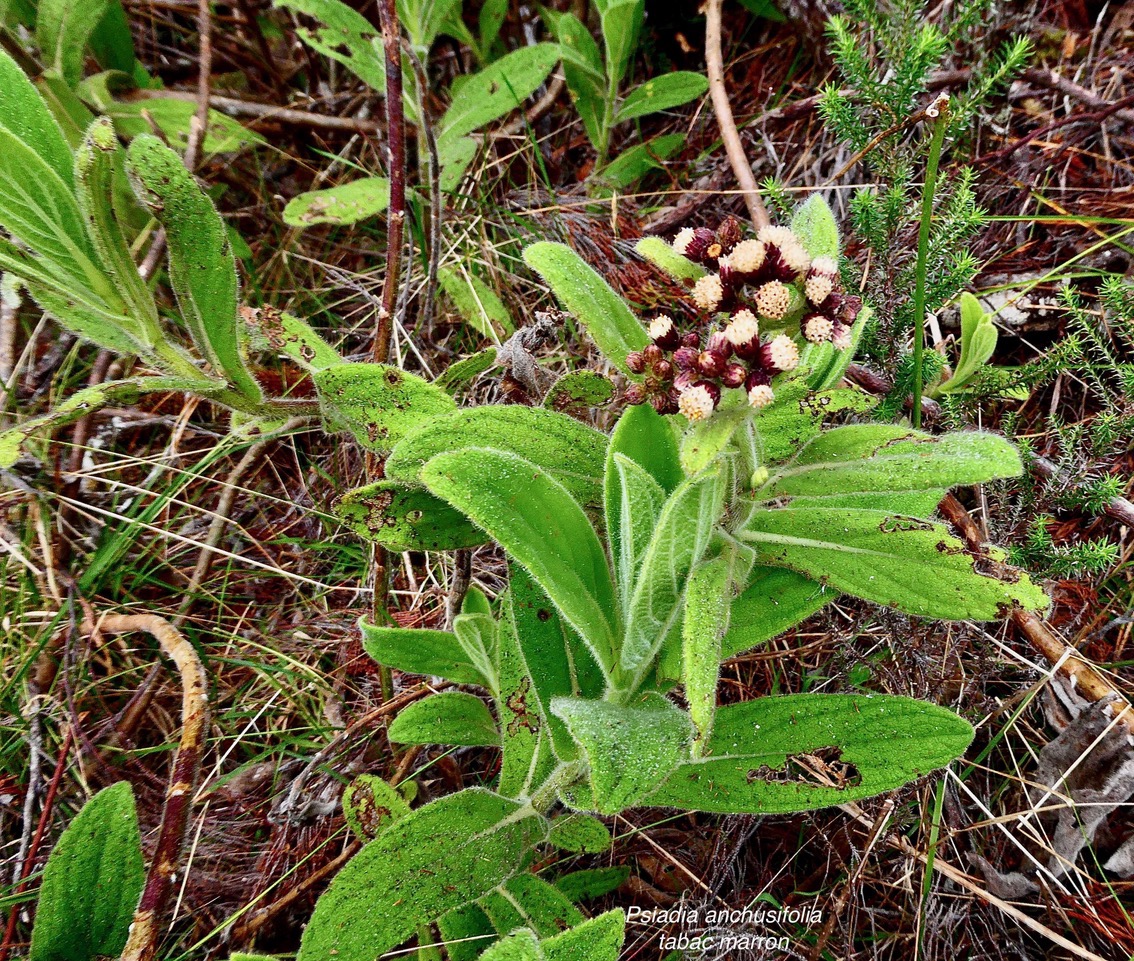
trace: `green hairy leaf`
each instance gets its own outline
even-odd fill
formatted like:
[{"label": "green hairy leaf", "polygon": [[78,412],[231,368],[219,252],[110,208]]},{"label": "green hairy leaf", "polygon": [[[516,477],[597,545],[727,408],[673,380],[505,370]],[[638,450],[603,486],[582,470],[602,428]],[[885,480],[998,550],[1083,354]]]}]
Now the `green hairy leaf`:
[{"label": "green hairy leaf", "polygon": [[496,347],[489,347],[451,364],[434,382],[436,386],[447,391],[451,391],[473,380],[478,376],[491,368],[496,362]]},{"label": "green hairy leaf", "polygon": [[577,961],[584,958],[588,961],[618,961],[624,938],[625,916],[620,908],[585,921],[568,930],[545,941],[543,945],[547,961]]},{"label": "green hairy leaf", "polygon": [[485,282],[462,266],[456,267],[445,266],[437,272],[441,288],[453,303],[463,320],[484,336],[500,344],[501,335],[509,335],[515,331],[515,325],[509,312],[498,296]]},{"label": "green hairy leaf", "polygon": [[364,841],[375,839],[390,823],[411,813],[409,804],[396,788],[379,777],[372,775],[360,775],[345,789],[342,802],[344,817],[357,838]]},{"label": "green hairy leaf", "polygon": [[677,71],[667,74],[662,74],[643,83],[631,91],[619,106],[616,116],[617,123],[680,106],[704,94],[708,89],[708,81],[702,74],[685,71]]},{"label": "green hairy leaf", "polygon": [[341,355],[332,347],[305,321],[269,306],[254,310],[244,308],[239,312],[247,327],[253,343],[257,348],[274,352],[287,357],[309,372],[314,372],[343,363]]},{"label": "green hairy leaf", "polygon": [[528,570],[583,639],[608,673],[614,666],[617,630],[612,617],[616,609],[614,588],[601,544],[583,511],[565,487],[532,462],[514,454],[482,448],[472,448],[433,457],[421,471],[421,479],[433,493],[451,503],[497,540],[514,558]]},{"label": "green hairy leaf", "polygon": [[838,596],[837,592],[798,573],[783,568],[756,566],[749,576],[747,587],[732,603],[730,610],[729,627],[722,641],[720,652],[723,660],[753,648],[779,635],[812,615]]},{"label": "green hairy leaf", "polygon": [[313,376],[323,407],[323,414],[331,429],[348,430],[365,449],[386,454],[409,432],[434,418],[454,412],[457,406],[448,394],[417,376],[388,365],[368,363],[344,363],[323,369]]},{"label": "green hairy leaf", "polygon": [[583,915],[559,889],[532,874],[520,874],[508,880],[499,891],[491,893],[480,902],[498,932],[505,933],[526,925],[542,937],[549,937],[583,921]]},{"label": "green hairy leaf", "polygon": [[107,12],[109,0],[38,0],[36,21],[36,38],[46,67],[61,75],[70,86],[76,85],[82,77],[85,50],[94,30]]},{"label": "green hairy leaf", "polygon": [[144,135],[134,138],[128,150],[128,167],[139,197],[166,229],[170,280],[194,342],[215,369],[245,396],[259,401],[261,390],[245,364],[243,356],[243,326],[237,323],[238,283],[233,253],[224,222],[177,155],[153,135]]},{"label": "green hairy leaf", "polygon": [[603,868],[586,869],[559,876],[555,880],[555,884],[571,901],[578,902],[602,897],[616,890],[626,882],[630,873],[630,866],[621,865]]},{"label": "green hairy leaf", "polygon": [[324,961],[331,956],[341,961],[371,961],[416,934],[419,925],[490,891],[518,870],[527,851],[546,837],[547,821],[535,814],[524,815],[522,804],[475,787],[441,798],[396,821],[341,869],[319,901],[302,937],[298,961]]},{"label": "green hairy leaf", "polygon": [[69,825],[52,851],[43,874],[28,961],[88,961],[101,956],[117,957],[125,946],[132,918],[144,885],[145,871],[133,792],[128,782],[119,782],[93,796]]},{"label": "green hairy leaf", "polygon": [[662,788],[647,799],[650,804],[705,812],[771,814],[815,809],[845,803],[896,789],[945,765],[963,754],[974,736],[970,724],[946,709],[909,698],[877,695],[825,695],[803,694],[764,698],[718,709],[713,733],[702,758],[681,763]]},{"label": "green hairy leaf", "polygon": [[613,399],[615,392],[614,384],[606,377],[598,372],[586,370],[576,370],[568,372],[559,378],[548,390],[543,403],[543,407],[576,417],[584,417],[607,404]]},{"label": "green hairy leaf", "polygon": [[665,134],[643,143],[631,146],[624,150],[613,160],[596,173],[592,193],[596,197],[607,197],[614,191],[624,191],[633,188],[639,180],[651,171],[663,168],[663,162],[683,146],[686,140],[683,134]]},{"label": "green hairy leaf", "polygon": [[526,929],[522,929],[494,944],[480,956],[483,961],[546,961],[546,957],[534,932]]},{"label": "green hairy leaf", "polygon": [[840,241],[838,228],[833,214],[829,206],[820,193],[813,193],[797,210],[792,219],[790,228],[801,241],[812,258],[824,256],[838,259],[840,251]]},{"label": "green hairy leaf", "polygon": [[511,112],[519,106],[542,85],[559,60],[559,48],[558,44],[540,43],[513,51],[479,72],[468,77],[462,85],[452,104],[438,123],[438,146],[440,151],[455,140],[475,131]]},{"label": "green hairy leaf", "polygon": [[961,389],[970,382],[994,354],[998,340],[998,334],[991,315],[985,313],[977,299],[971,293],[965,292],[960,297],[961,331],[961,353],[952,377],[933,392],[939,394]]},{"label": "green hairy leaf", "polygon": [[491,689],[492,685],[490,678],[471,662],[455,635],[449,632],[425,629],[412,629],[376,626],[361,620],[364,650],[378,663],[409,673],[431,676],[438,676],[455,683],[477,685]]},{"label": "green hairy leaf", "polygon": [[635,247],[636,252],[677,280],[693,282],[706,274],[705,268],[676,252],[670,244],[657,237],[645,237],[638,241]]},{"label": "green hairy leaf", "polygon": [[390,189],[389,179],[382,177],[369,177],[346,183],[336,187],[302,193],[291,199],[283,211],[284,222],[290,226],[300,228],[321,224],[346,225],[354,224],[385,211],[389,205]]},{"label": "green hairy leaf", "polygon": [[659,694],[649,694],[633,705],[619,705],[608,702],[561,697],[552,701],[551,710],[566,723],[572,735],[585,750],[589,764],[589,781],[595,808],[601,814],[616,814],[653,792],[685,756],[693,733],[689,716]]},{"label": "green hairy leaf", "polygon": [[621,654],[622,667],[629,671],[640,671],[651,662],[680,613],[686,579],[707,548],[711,534],[723,508],[724,485],[719,467],[683,483],[666,502],[646,550],[628,609],[627,624]]},{"label": "green hairy leaf", "polygon": [[591,816],[580,813],[569,813],[554,819],[547,841],[558,849],[574,853],[602,853],[610,848],[612,841],[609,831],[601,821]]},{"label": "green hairy leaf", "polygon": [[480,957],[484,948],[496,939],[496,932],[489,918],[477,904],[468,904],[442,915],[436,922],[450,961],[474,961]]},{"label": "green hairy leaf", "polygon": [[0,50],[0,120],[16,138],[37,154],[48,168],[52,170],[67,184],[72,184],[72,152],[58,123],[36,89],[18,65],[6,51]]},{"label": "green hairy leaf", "polygon": [[699,755],[713,728],[721,654],[721,639],[728,627],[731,596],[731,566],[726,558],[718,557],[695,568],[688,581],[686,594],[682,632],[683,652],[683,675],[687,703],[696,734],[693,746],[694,757]]},{"label": "green hairy leaf", "polygon": [[561,47],[563,73],[574,106],[579,114],[588,137],[596,148],[602,144],[605,135],[606,79],[604,67],[599,49],[587,27],[573,14],[549,9],[544,13]]},{"label": "green hairy leaf", "polygon": [[645,0],[613,0],[600,8],[602,31],[605,48],[607,73],[616,85],[626,76],[632,54],[636,47],[644,16]]},{"label": "green hairy leaf", "polygon": [[298,28],[297,32],[302,41],[316,51],[345,66],[380,95],[385,91],[384,55],[380,30],[361,14],[339,0],[274,0],[274,5],[319,21],[323,25],[313,30],[303,27]]},{"label": "green hairy leaf", "polygon": [[[758,563],[791,568],[844,592],[915,615],[945,619],[993,620],[1004,615],[1015,603],[1028,609],[1042,609],[1049,603],[1045,594],[1026,575],[1006,569],[999,573],[986,572],[961,541],[949,534],[943,525],[878,510],[809,506],[756,511],[740,536],[757,548]],[[995,562],[1003,559],[1003,552],[992,555]]]},{"label": "green hairy leaf", "polygon": [[[114,122],[115,128],[122,137],[128,139],[150,133],[155,125],[167,142],[179,152],[184,152],[188,145],[196,106],[196,102],[160,96],[148,96],[144,99],[128,102],[112,99],[101,108]],[[247,147],[267,145],[265,138],[217,110],[210,110],[207,116],[206,131],[201,147],[204,155],[235,152]]]},{"label": "green hairy leaf", "polygon": [[404,708],[390,725],[387,732],[391,743],[408,744],[428,744],[474,746],[500,746],[500,736],[493,718],[485,705],[477,696],[463,692],[447,691],[433,695]]},{"label": "green hairy leaf", "polygon": [[418,481],[423,464],[438,454],[474,447],[486,447],[520,456],[541,468],[562,485],[587,509],[600,506],[607,439],[603,434],[567,416],[549,410],[513,405],[509,406],[488,406],[457,411],[453,416],[431,420],[404,438],[392,452],[386,463],[387,477]]},{"label": "green hairy leaf", "polygon": [[361,537],[382,544],[390,551],[445,551],[477,546],[487,541],[487,535],[460,512],[419,485],[396,480],[384,480],[349,491],[333,504],[333,512]]},{"label": "green hairy leaf", "polygon": [[626,304],[595,271],[567,246],[557,243],[539,242],[526,248],[523,255],[525,262],[548,283],[563,307],[578,319],[607,358],[626,374],[631,374],[624,364],[628,352],[642,349],[649,340],[645,330]]},{"label": "green hairy leaf", "polygon": [[621,598],[625,607],[629,606],[637,576],[666,501],[666,493],[648,472],[634,461],[619,452],[613,454],[621,502],[608,518],[608,530],[613,532],[617,525],[617,536],[611,536],[611,544],[614,549]]}]

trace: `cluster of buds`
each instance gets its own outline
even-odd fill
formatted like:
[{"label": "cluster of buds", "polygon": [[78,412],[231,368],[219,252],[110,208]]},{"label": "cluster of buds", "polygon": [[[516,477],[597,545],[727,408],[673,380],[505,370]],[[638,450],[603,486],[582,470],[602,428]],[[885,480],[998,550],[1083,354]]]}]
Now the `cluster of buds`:
[{"label": "cluster of buds", "polygon": [[795,369],[799,362],[799,351],[794,339],[784,334],[762,339],[757,318],[749,309],[737,311],[723,330],[705,334],[695,330],[681,334],[671,316],[662,315],[654,319],[649,328],[651,342],[642,351],[630,352],[625,363],[632,372],[645,375],[642,383],[631,384],[626,393],[627,402],[634,404],[649,402],[662,414],[683,413],[692,423],[710,417],[720,402],[723,389],[743,389],[752,407],[766,407],[775,398],[770,383],[777,374]]},{"label": "cluster of buds", "polygon": [[703,328],[682,332],[672,318],[662,314],[649,325],[650,345],[626,358],[631,371],[645,375],[641,384],[632,384],[625,395],[630,403],[650,402],[660,413],[681,413],[694,422],[710,416],[720,402],[722,389],[744,389],[750,406],[761,408],[773,402],[772,378],[799,365],[799,349],[795,340],[782,330],[798,318],[801,337],[813,343],[830,342],[841,350],[850,346],[852,327],[862,302],[841,291],[836,260],[827,256],[812,259],[796,235],[786,227],[764,227],[755,239],[745,239],[739,223],[730,217],[715,231],[703,227],[681,230],[672,243],[675,251],[713,271],[698,279],[689,292],[695,306],[710,318]]}]

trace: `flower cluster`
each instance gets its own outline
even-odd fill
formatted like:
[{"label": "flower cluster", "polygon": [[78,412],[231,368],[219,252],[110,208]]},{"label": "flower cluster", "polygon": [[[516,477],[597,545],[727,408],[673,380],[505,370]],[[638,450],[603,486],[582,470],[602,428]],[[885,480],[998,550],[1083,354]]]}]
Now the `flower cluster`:
[{"label": "flower cluster", "polygon": [[764,227],[755,239],[745,239],[738,222],[730,217],[715,231],[705,228],[686,228],[673,241],[674,251],[713,270],[696,281],[690,292],[691,300],[709,321],[695,329],[682,331],[672,317],[662,314],[649,324],[650,345],[627,356],[628,369],[645,377],[628,388],[625,399],[634,404],[649,402],[662,414],[682,412],[691,422],[709,418],[720,402],[722,389],[744,389],[750,405],[758,409],[773,402],[772,377],[799,366],[799,349],[794,338],[784,331],[797,321],[802,338],[813,343],[831,342],[837,349],[849,348],[852,328],[862,301],[841,291],[836,260],[827,256],[812,259],[796,235],[786,227]]}]

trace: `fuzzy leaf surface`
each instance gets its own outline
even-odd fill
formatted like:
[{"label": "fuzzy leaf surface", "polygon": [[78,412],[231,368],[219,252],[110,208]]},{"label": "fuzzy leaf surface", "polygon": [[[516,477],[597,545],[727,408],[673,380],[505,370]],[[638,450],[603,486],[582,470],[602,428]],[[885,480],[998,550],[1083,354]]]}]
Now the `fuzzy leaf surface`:
[{"label": "fuzzy leaf surface", "polygon": [[465,515],[419,485],[396,480],[383,480],[347,492],[333,506],[334,513],[361,537],[382,544],[391,551],[442,551],[477,546],[486,542],[487,535],[467,519]]},{"label": "fuzzy leaf surface", "polygon": [[525,263],[539,274],[550,287],[564,308],[578,319],[607,358],[626,374],[630,373],[624,364],[628,352],[642,349],[648,341],[647,333],[627,305],[599,275],[572,250],[562,243],[539,242],[526,248],[523,254]]},{"label": "fuzzy leaf surface", "polygon": [[402,744],[426,744],[472,746],[500,746],[500,735],[495,722],[484,703],[475,695],[457,691],[445,691],[416,702],[403,709],[389,726],[387,734],[391,742]]},{"label": "fuzzy leaf surface", "polygon": [[820,193],[814,193],[797,210],[792,219],[790,228],[796,235],[812,258],[824,257],[839,258],[840,242],[838,227],[831,209]]},{"label": "fuzzy leaf surface", "polygon": [[547,841],[558,849],[574,853],[602,853],[610,848],[612,841],[610,832],[600,820],[589,815],[575,812],[563,815],[553,820]]},{"label": "fuzzy leaf surface", "polygon": [[348,225],[357,223],[384,211],[389,206],[390,190],[389,179],[382,177],[369,177],[349,182],[335,187],[301,193],[290,200],[282,213],[284,222],[293,227],[302,228],[319,224]]},{"label": "fuzzy leaf surface", "polygon": [[503,885],[501,891],[491,893],[480,902],[499,933],[507,933],[525,925],[542,937],[549,937],[583,921],[583,915],[559,889],[538,877],[524,873],[511,878]]},{"label": "fuzzy leaf surface", "polygon": [[[949,710],[910,698],[875,695],[831,695],[803,694],[767,697],[718,709],[712,738],[702,758],[681,763],[662,788],[647,800],[651,804],[705,812],[772,814],[816,809],[873,796],[899,787],[945,765],[963,754],[974,736],[970,724]],[[835,772],[843,774],[843,787],[825,785],[824,778],[840,783]],[[803,755],[828,759],[828,769]]]},{"label": "fuzzy leaf surface", "polygon": [[19,66],[6,51],[0,49],[0,117],[11,133],[39,156],[49,169],[53,170],[67,184],[72,183],[72,152],[57,121],[34,86]]},{"label": "fuzzy leaf surface", "polygon": [[255,310],[242,310],[241,315],[254,341],[263,341],[257,345],[285,356],[309,372],[315,372],[344,362],[341,355],[307,322],[290,314],[266,307]]},{"label": "fuzzy leaf surface", "polygon": [[658,237],[644,237],[635,244],[636,252],[675,279],[694,282],[706,274],[705,268],[675,251],[671,245]]},{"label": "fuzzy leaf surface", "polygon": [[715,712],[721,655],[721,640],[728,626],[730,609],[732,572],[728,558],[717,557],[695,568],[689,578],[686,591],[682,631],[683,655],[683,676],[689,712],[696,732],[694,752],[699,752],[712,731]]},{"label": "fuzzy leaf surface", "polygon": [[637,86],[628,94],[619,107],[616,114],[617,123],[680,106],[703,95],[708,89],[708,81],[702,74],[686,71],[676,71],[657,76]]},{"label": "fuzzy leaf surface", "polygon": [[391,822],[410,814],[409,804],[398,790],[386,781],[376,776],[363,774],[356,778],[344,791],[342,802],[344,817],[357,838],[364,841],[375,839]]},{"label": "fuzzy leaf surface", "polygon": [[384,54],[380,30],[361,14],[340,0],[274,0],[274,5],[305,15],[320,22],[321,26],[314,29],[299,27],[297,32],[301,40],[316,51],[345,66],[380,95],[385,92]]},{"label": "fuzzy leaf surface", "polygon": [[47,68],[60,74],[70,86],[74,87],[81,79],[86,48],[92,34],[107,11],[110,0],[39,0],[36,10],[36,40]]},{"label": "fuzzy leaf surface", "polygon": [[419,628],[400,628],[376,626],[361,620],[364,650],[378,663],[409,673],[441,677],[455,683],[476,685],[491,689],[490,679],[471,662],[454,634],[449,632]]},{"label": "fuzzy leaf surface", "polygon": [[722,641],[721,650],[722,660],[753,648],[783,633],[813,614],[837,597],[838,593],[794,571],[783,568],[758,566],[751,572],[746,588],[731,604],[728,630]]},{"label": "fuzzy leaf surface", "polygon": [[463,268],[445,266],[438,270],[438,279],[442,289],[452,302],[462,319],[485,337],[499,344],[502,335],[509,335],[515,331],[515,324],[508,310],[494,290],[476,275]]},{"label": "fuzzy leaf surface", "polygon": [[546,821],[538,815],[522,816],[522,804],[475,787],[441,798],[395,822],[342,868],[320,899],[302,937],[297,961],[323,961],[330,956],[342,961],[371,961],[411,937],[422,923],[485,894],[517,872],[527,851],[546,837]]},{"label": "fuzzy leaf surface", "polygon": [[589,961],[618,961],[624,941],[625,915],[620,908],[587,920],[564,932],[544,941],[543,946],[547,961],[578,961],[583,958]]}]

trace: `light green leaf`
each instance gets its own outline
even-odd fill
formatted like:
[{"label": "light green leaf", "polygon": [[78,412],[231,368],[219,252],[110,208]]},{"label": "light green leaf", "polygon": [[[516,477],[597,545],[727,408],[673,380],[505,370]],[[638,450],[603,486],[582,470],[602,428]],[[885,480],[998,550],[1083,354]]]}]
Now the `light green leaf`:
[{"label": "light green leaf", "polygon": [[546,961],[545,956],[534,933],[526,929],[521,929],[490,946],[481,956],[481,961]]},{"label": "light green leaf", "polygon": [[544,14],[561,47],[563,72],[574,107],[578,111],[586,132],[593,145],[599,149],[606,137],[606,76],[600,52],[589,30],[577,17],[570,13],[548,9]]},{"label": "light green leaf", "polygon": [[45,66],[61,75],[70,86],[75,86],[81,79],[86,48],[92,34],[107,11],[109,0],[38,0],[36,19],[36,38]]},{"label": "light green leaf", "polygon": [[624,938],[625,914],[620,908],[602,914],[595,918],[587,920],[564,932],[544,941],[543,946],[547,961],[618,961]]},{"label": "light green leaf", "polygon": [[553,883],[571,900],[577,903],[581,901],[602,897],[618,889],[628,879],[630,872],[629,866],[622,865],[610,867],[576,871],[557,877]]},{"label": "light green leaf", "polygon": [[303,935],[297,961],[324,961],[331,956],[340,961],[371,961],[416,933],[419,925],[490,891],[518,870],[528,850],[546,837],[547,823],[540,815],[524,815],[521,804],[481,789],[468,789],[432,802],[394,823],[341,869],[319,901]]},{"label": "light green leaf", "polygon": [[475,695],[457,691],[445,691],[416,702],[403,709],[389,726],[387,733],[391,742],[401,744],[426,744],[472,746],[500,746],[500,735],[495,722],[484,703]]},{"label": "light green leaf", "polygon": [[104,69],[114,69],[142,79],[146,77],[146,72],[136,60],[132,35],[122,0],[109,0],[105,13],[90,37],[89,42],[94,57]]},{"label": "light green leaf", "polygon": [[396,480],[384,480],[349,491],[333,504],[334,513],[361,537],[382,544],[390,551],[445,551],[477,546],[487,541],[487,535],[467,520],[463,514],[418,485]]},{"label": "light green leaf", "polygon": [[[992,573],[941,525],[879,510],[829,509],[808,505],[755,512],[740,536],[757,548],[757,563],[790,568],[842,591],[914,615],[944,619],[991,620],[1003,616],[1015,603],[1027,609],[1041,609],[1049,604],[1046,595],[1023,574],[1009,569]],[[1003,560],[1002,552],[992,559]]]},{"label": "light green leaf", "polygon": [[601,21],[606,57],[606,68],[608,76],[613,80],[615,85],[619,84],[626,75],[631,58],[637,45],[644,15],[645,0],[613,0],[600,10]]},{"label": "light green leaf", "polygon": [[356,223],[385,211],[389,205],[390,189],[389,179],[383,177],[369,177],[353,181],[331,188],[301,193],[288,202],[283,213],[283,221],[291,227],[302,228],[318,224],[348,225]]},{"label": "light green leaf", "polygon": [[515,50],[467,79],[452,104],[438,122],[438,147],[441,152],[454,141],[506,115],[518,107],[542,85],[559,60],[558,44],[540,43]]},{"label": "light green leaf", "polygon": [[677,280],[693,282],[706,274],[705,268],[676,252],[670,244],[658,237],[645,237],[638,241],[635,247],[636,252]]},{"label": "light green leaf", "polygon": [[480,143],[473,137],[462,137],[447,142],[443,152],[439,151],[439,161],[441,165],[439,180],[442,193],[449,194],[456,192],[462,181],[467,170],[480,148]]},{"label": "light green leaf", "polygon": [[491,922],[480,907],[475,904],[466,904],[443,915],[436,922],[450,961],[476,961],[485,947],[496,940],[496,933]]},{"label": "light green leaf", "polygon": [[509,335],[515,331],[515,325],[508,310],[494,291],[482,280],[462,265],[455,267],[444,266],[437,272],[441,288],[452,301],[463,320],[484,336],[499,345],[502,335]]},{"label": "light green leaf", "polygon": [[408,433],[433,419],[454,412],[457,406],[448,394],[417,376],[388,365],[368,363],[344,363],[319,370],[313,377],[321,400],[324,418],[331,430],[348,430],[365,449],[380,453],[389,452]]},{"label": "light green leaf", "polygon": [[424,58],[436,39],[444,30],[447,23],[459,18],[461,0],[397,0],[396,8],[399,21],[406,30],[419,56]]},{"label": "light green leaf", "polygon": [[[851,329],[850,344],[846,349],[836,350],[830,344],[816,345],[809,344],[805,349],[801,358],[801,368],[810,368],[812,373],[809,379],[810,386],[815,390],[826,391],[836,387],[842,380],[848,367],[856,355],[861,340],[873,313],[870,307],[863,305]],[[812,348],[825,347],[829,348],[826,360],[820,364],[817,358],[809,356]]]},{"label": "light green leaf", "polygon": [[477,605],[472,602],[475,597],[484,598],[477,589],[470,588],[462,604],[462,611],[454,618],[453,631],[467,658],[490,681],[488,690],[497,695],[500,689],[497,679],[497,653],[498,637],[497,624],[490,610],[476,610]]},{"label": "light green leaf", "polygon": [[312,373],[344,362],[340,354],[323,339],[306,321],[271,307],[266,306],[255,310],[241,310],[240,315],[246,326],[255,346],[266,351],[272,351],[287,357],[306,370]]},{"label": "light green leaf", "polygon": [[975,431],[959,431],[933,436],[890,424],[855,424],[828,430],[806,444],[794,459],[772,473],[767,483],[756,492],[759,500],[798,496],[820,497],[858,493],[873,495],[878,493],[945,489],[962,484],[973,484],[1019,475],[1023,469],[1018,453],[1004,437]]},{"label": "light green leaf", "polygon": [[53,170],[67,185],[72,183],[72,152],[58,123],[38,92],[18,65],[6,51],[0,49],[0,120],[14,136],[38,155],[49,169]]},{"label": "light green leaf", "polygon": [[384,54],[380,30],[361,14],[339,0],[274,0],[274,5],[319,21],[323,25],[314,29],[299,27],[297,32],[301,40],[318,52],[345,66],[376,92],[384,95],[385,87]]},{"label": "light green leaf", "polygon": [[[718,709],[713,735],[703,757],[680,765],[661,789],[648,798],[650,804],[707,812],[773,814],[814,809],[845,803],[892,790],[944,766],[964,752],[974,735],[968,722],[942,707],[907,698],[876,695],[827,695],[803,694],[759,699]],[[841,773],[845,786],[826,786],[839,783]]]},{"label": "light green leaf", "polygon": [[792,219],[790,228],[801,241],[812,258],[824,256],[837,259],[840,252],[840,241],[838,228],[833,214],[828,204],[820,193],[813,193],[796,211]]},{"label": "light green leaf", "polygon": [[351,829],[359,840],[366,841],[374,839],[390,824],[410,813],[409,804],[396,788],[381,778],[373,775],[364,774],[356,778],[344,791],[342,802],[344,816]]},{"label": "light green leaf", "polygon": [[574,418],[584,418],[606,405],[612,400],[615,392],[614,384],[606,377],[596,371],[581,369],[566,372],[548,390],[543,402],[545,408],[568,414]]},{"label": "light green leaf", "polygon": [[573,628],[578,631],[607,673],[614,667],[617,634],[615,593],[603,549],[587,518],[566,488],[535,464],[514,454],[483,448],[470,448],[433,457],[421,471],[421,480],[435,494],[450,502],[483,528],[532,574]]},{"label": "light green leaf", "polygon": [[735,434],[751,417],[751,409],[742,399],[739,392],[734,392],[738,402],[733,406],[722,405],[712,417],[689,425],[682,435],[680,447],[681,466],[687,475],[695,476],[710,466],[727,447]]},{"label": "light green leaf", "polygon": [[560,850],[574,853],[589,854],[601,853],[608,850],[613,842],[610,833],[604,824],[596,818],[582,813],[569,813],[553,819],[547,842]]},{"label": "light green leaf", "polygon": [[128,782],[121,781],[95,794],[70,824],[51,853],[43,873],[28,961],[88,961],[101,956],[117,957],[125,947],[128,931],[144,884],[145,872],[133,792]]},{"label": "light green leaf", "polygon": [[621,502],[607,518],[608,532],[617,529],[617,535],[609,537],[617,568],[620,592],[626,615],[633,592],[634,584],[662,512],[667,496],[664,490],[645,469],[624,454],[613,453],[614,465],[617,475],[617,488],[621,493]]},{"label": "light green leaf", "polygon": [[702,74],[686,71],[677,71],[667,74],[662,74],[643,83],[632,90],[623,101],[616,112],[615,122],[621,122],[677,107],[703,95],[708,89],[708,81]]},{"label": "light green leaf", "polygon": [[654,792],[686,754],[692,732],[689,716],[659,694],[649,694],[632,705],[619,705],[604,701],[592,701],[579,698],[555,698],[550,709],[566,723],[572,735],[583,747],[590,765],[589,778],[596,810],[604,814],[616,814]]},{"label": "light green leaf", "polygon": [[434,381],[435,385],[444,390],[451,391],[462,385],[467,383],[491,368],[496,362],[496,347],[489,347],[453,363]]},{"label": "light green leaf", "polygon": [[425,462],[438,454],[473,447],[487,447],[516,454],[539,466],[560,483],[587,509],[599,507],[607,441],[603,434],[565,415],[547,410],[516,405],[487,405],[482,407],[460,410],[452,416],[430,421],[408,435],[396,446],[386,464],[387,477],[416,481]]},{"label": "light green leaf", "polygon": [[238,283],[234,258],[224,222],[177,155],[152,134],[135,137],[128,150],[128,167],[139,197],[166,229],[170,279],[184,318],[195,343],[215,369],[244,395],[258,401],[262,391],[244,363],[243,326],[237,323]]},{"label": "light green leaf", "polygon": [[[80,293],[47,280],[32,279],[32,271],[18,273],[22,265],[17,264],[12,272],[23,279],[27,291],[40,307],[66,328],[92,343],[122,355],[146,355],[146,350],[139,336],[134,335],[136,320],[106,306],[97,296],[87,291]],[[4,242],[0,239],[0,266],[11,269],[13,262],[4,256]],[[209,379],[203,376],[200,383],[207,384]]]},{"label": "light green leaf", "polygon": [[730,611],[729,628],[722,641],[721,656],[725,659],[753,648],[785,632],[816,612],[837,597],[838,593],[796,572],[782,568],[758,566],[749,575],[747,587],[732,603]]},{"label": "light green leaf", "polygon": [[683,653],[683,677],[687,703],[696,734],[692,749],[694,757],[700,755],[713,728],[721,657],[721,640],[728,627],[732,587],[731,565],[723,556],[697,566],[688,579],[685,602],[682,633]]},{"label": "light green leaf", "polygon": [[680,614],[686,579],[707,548],[712,531],[723,510],[724,485],[719,467],[710,469],[697,478],[686,481],[667,500],[647,548],[631,600],[621,655],[622,667],[629,671],[640,671],[649,665]]},{"label": "light green leaf", "polygon": [[532,874],[520,874],[506,881],[501,890],[490,894],[481,901],[482,906],[499,932],[505,933],[526,925],[542,937],[549,937],[583,921],[583,915],[559,889]]},{"label": "light green leaf", "polygon": [[377,663],[409,673],[440,677],[458,684],[472,684],[491,689],[491,679],[472,663],[454,634],[449,632],[421,628],[413,629],[376,626],[365,621],[360,621],[363,638],[363,648]]},{"label": "light green leaf", "polygon": [[985,313],[977,299],[970,292],[963,292],[960,302],[961,324],[961,353],[952,377],[934,391],[934,395],[961,389],[972,379],[993,356],[998,342],[998,334],[991,315]]},{"label": "light green leaf", "polygon": [[686,138],[681,134],[665,134],[643,143],[628,147],[613,160],[594,174],[590,192],[597,197],[607,197],[612,193],[630,190],[649,172],[663,167],[663,163],[686,143]]},{"label": "light green leaf", "polygon": [[[103,110],[114,122],[116,130],[126,140],[152,131],[151,121],[174,148],[182,152],[187,148],[193,119],[196,111],[196,102],[160,96],[149,96],[143,99],[131,101],[112,100]],[[202,150],[205,156],[235,152],[249,147],[267,145],[264,137],[217,110],[209,110]]]},{"label": "light green leaf", "polygon": [[[669,422],[649,405],[628,406],[622,414],[611,436],[606,466],[608,517],[613,516],[612,506],[620,502],[613,456],[617,452],[623,454],[644,468],[667,493],[672,493],[685,478],[679,460],[676,438]],[[610,524],[612,530],[617,525]]]},{"label": "light green leaf", "polygon": [[645,330],[626,304],[594,270],[566,245],[549,242],[539,242],[524,249],[524,262],[537,272],[551,288],[562,305],[579,320],[607,358],[625,373],[630,374],[624,363],[628,352],[642,349],[649,340]]}]

